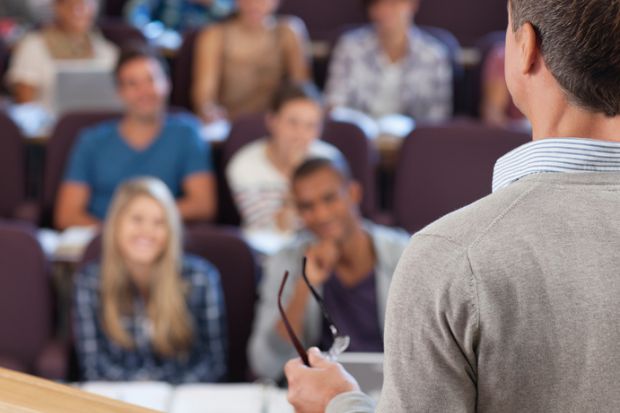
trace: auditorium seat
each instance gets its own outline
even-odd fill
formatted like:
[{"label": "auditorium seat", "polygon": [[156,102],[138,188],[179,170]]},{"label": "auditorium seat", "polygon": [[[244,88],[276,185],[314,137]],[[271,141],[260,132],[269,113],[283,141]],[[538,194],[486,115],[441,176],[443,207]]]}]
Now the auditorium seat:
[{"label": "auditorium seat", "polygon": [[[215,227],[204,225],[198,225],[187,228],[185,250],[189,253],[205,258],[216,266],[220,273],[226,304],[228,339],[228,382],[244,382],[252,379],[247,360],[246,349],[251,332],[254,315],[254,305],[256,298],[256,285],[259,277],[258,272],[258,265],[251,250],[239,235],[237,229],[228,227]],[[101,238],[97,237],[88,247],[82,260],[81,266],[98,258],[101,253]]]},{"label": "auditorium seat", "polygon": [[124,46],[131,44],[146,44],[147,40],[143,33],[137,28],[127,23],[124,19],[120,18],[109,17],[100,19],[97,24],[102,33],[107,39],[121,48]]},{"label": "auditorium seat", "polygon": [[53,339],[53,325],[54,303],[50,277],[45,256],[36,238],[34,227],[1,221],[0,226],[0,262],[2,269],[0,276],[0,366],[56,380],[66,379],[67,361],[65,346]]},{"label": "auditorium seat", "polygon": [[286,15],[293,15],[303,19],[308,29],[311,39],[323,41],[332,37],[334,32],[339,32],[342,26],[365,23],[367,19],[366,13],[360,0],[338,0],[338,3],[328,0],[296,0],[294,1],[282,1],[280,6],[279,13]]},{"label": "auditorium seat", "polygon": [[494,0],[478,0],[474,3],[461,0],[445,0],[441,1],[422,1],[415,21],[421,25],[430,25],[445,28],[454,34],[462,45],[466,47],[473,47],[480,37],[489,32],[506,28],[507,22],[506,2]]},{"label": "auditorium seat", "polygon": [[414,131],[404,140],[396,167],[394,182],[393,215],[393,223],[413,233],[444,215],[458,209],[491,193],[492,175],[495,162],[499,157],[530,140],[529,134],[486,126],[473,120],[456,120],[441,126],[421,126]]},{"label": "auditorium seat", "polygon": [[93,126],[103,121],[121,117],[120,114],[115,112],[77,112],[65,114],[61,117],[55,127],[46,145],[46,159],[44,168],[43,185],[42,210],[42,225],[47,226],[52,226],[53,216],[53,210],[58,190],[59,189],[72,148],[78,137],[81,130],[88,127]]},{"label": "auditorium seat", "polygon": [[191,96],[191,90],[193,82],[194,51],[197,38],[201,30],[189,30],[184,34],[182,44],[176,54],[172,68],[172,88],[170,100],[171,105],[192,111],[193,107]]},{"label": "auditorium seat", "polygon": [[6,113],[0,111],[0,129],[2,132],[2,139],[0,139],[0,172],[1,176],[0,183],[0,218],[17,219],[25,220],[34,224],[38,221],[39,209],[36,202],[26,200],[26,158],[24,138],[18,128]]}]

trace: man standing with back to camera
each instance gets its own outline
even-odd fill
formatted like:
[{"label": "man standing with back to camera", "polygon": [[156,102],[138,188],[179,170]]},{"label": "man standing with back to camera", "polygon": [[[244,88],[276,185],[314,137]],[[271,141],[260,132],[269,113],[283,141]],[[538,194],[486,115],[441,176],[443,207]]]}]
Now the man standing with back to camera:
[{"label": "man standing with back to camera", "polygon": [[[401,259],[392,282],[386,318],[384,386],[377,412],[620,412],[620,162],[620,0],[510,0],[506,44],[506,80],[516,104],[532,123],[534,141],[500,158],[495,166],[492,195],[445,217],[416,234]],[[376,408],[339,364],[323,358],[317,349],[310,349],[310,369],[295,359],[286,364],[290,400],[298,413],[323,412],[371,412]]]}]

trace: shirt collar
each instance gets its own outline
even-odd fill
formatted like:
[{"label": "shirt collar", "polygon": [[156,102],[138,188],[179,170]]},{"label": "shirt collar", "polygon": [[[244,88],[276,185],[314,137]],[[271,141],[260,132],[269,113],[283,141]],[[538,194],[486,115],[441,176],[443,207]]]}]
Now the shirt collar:
[{"label": "shirt collar", "polygon": [[582,138],[549,138],[528,143],[517,148],[500,158],[495,165],[493,177],[493,192],[503,188],[524,177],[532,174],[554,172],[568,173],[583,172],[611,172],[620,171],[620,143]]}]

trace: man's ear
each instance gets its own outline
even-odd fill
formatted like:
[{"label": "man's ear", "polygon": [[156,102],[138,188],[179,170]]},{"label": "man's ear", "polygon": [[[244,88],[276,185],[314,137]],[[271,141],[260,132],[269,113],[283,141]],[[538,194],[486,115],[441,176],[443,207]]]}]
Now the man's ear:
[{"label": "man's ear", "polygon": [[350,199],[354,204],[359,205],[360,205],[362,200],[363,194],[363,190],[361,186],[358,182],[354,181],[351,181],[348,186],[348,194]]},{"label": "man's ear", "polygon": [[537,33],[531,23],[526,22],[517,30],[516,37],[519,52],[520,62],[520,70],[525,75],[530,74],[534,68],[540,56],[540,52]]}]

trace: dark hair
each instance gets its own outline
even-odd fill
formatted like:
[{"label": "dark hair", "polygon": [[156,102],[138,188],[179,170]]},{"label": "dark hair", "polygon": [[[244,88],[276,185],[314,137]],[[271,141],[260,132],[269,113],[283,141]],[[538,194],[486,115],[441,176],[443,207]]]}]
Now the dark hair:
[{"label": "dark hair", "polygon": [[307,177],[319,171],[326,169],[330,170],[338,175],[344,183],[352,182],[352,178],[349,166],[344,158],[339,158],[338,161],[320,157],[312,157],[307,159],[298,166],[293,173],[291,181],[293,184],[299,180]]},{"label": "dark hair", "polygon": [[608,116],[617,116],[620,112],[620,2],[608,0],[510,0],[513,31],[517,31],[524,23],[530,23],[534,28],[543,58],[550,71],[573,103],[595,113],[603,113]]},{"label": "dark hair", "polygon": [[321,94],[317,87],[312,82],[285,82],[278,88],[273,97],[270,107],[271,113],[278,113],[282,108],[284,106],[291,101],[299,99],[305,99],[315,101],[318,105],[322,105],[322,101]]},{"label": "dark hair", "polygon": [[134,42],[123,46],[122,48],[113,73],[116,81],[118,84],[120,71],[122,70],[125,65],[134,60],[141,59],[150,59],[158,62],[164,71],[168,73],[168,69],[167,65],[156,51],[143,42]]}]

